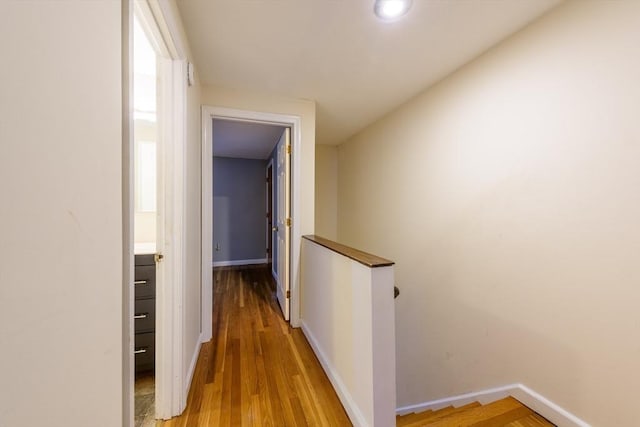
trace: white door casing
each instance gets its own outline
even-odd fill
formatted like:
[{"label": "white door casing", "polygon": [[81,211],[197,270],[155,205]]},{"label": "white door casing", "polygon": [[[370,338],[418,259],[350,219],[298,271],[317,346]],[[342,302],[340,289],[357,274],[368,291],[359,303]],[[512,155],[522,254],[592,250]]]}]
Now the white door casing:
[{"label": "white door casing", "polygon": [[289,269],[290,277],[290,322],[292,327],[300,327],[299,303],[300,299],[298,266],[300,261],[300,250],[302,235],[300,224],[296,219],[297,213],[301,211],[300,200],[300,162],[301,156],[294,154],[301,149],[301,117],[296,115],[247,110],[216,106],[203,105],[202,110],[202,173],[201,177],[202,239],[201,281],[202,285],[202,341],[209,341],[212,336],[213,273],[211,268],[213,248],[212,232],[213,218],[212,160],[213,156],[212,137],[212,129],[213,119],[221,119],[264,123],[290,127],[291,146],[292,146],[290,191],[292,196],[290,205],[292,222],[290,229],[291,244],[290,249],[291,268]]}]

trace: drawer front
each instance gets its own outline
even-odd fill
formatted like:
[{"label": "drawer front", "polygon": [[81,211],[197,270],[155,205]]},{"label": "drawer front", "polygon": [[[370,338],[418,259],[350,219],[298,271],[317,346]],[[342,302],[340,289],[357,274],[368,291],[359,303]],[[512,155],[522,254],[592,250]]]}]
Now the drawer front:
[{"label": "drawer front", "polygon": [[138,266],[146,266],[155,265],[155,255],[151,254],[147,254],[143,255],[135,255],[135,265]]},{"label": "drawer front", "polygon": [[136,299],[135,302],[134,318],[135,330],[136,333],[143,332],[153,332],[155,329],[155,298],[149,299]]},{"label": "drawer front", "polygon": [[151,332],[149,333],[136,334],[135,337],[134,355],[135,361],[135,373],[153,370],[155,365],[155,333]]},{"label": "drawer front", "polygon": [[155,284],[156,268],[154,264],[153,266],[135,266],[134,283],[135,298],[142,298],[155,297]]}]

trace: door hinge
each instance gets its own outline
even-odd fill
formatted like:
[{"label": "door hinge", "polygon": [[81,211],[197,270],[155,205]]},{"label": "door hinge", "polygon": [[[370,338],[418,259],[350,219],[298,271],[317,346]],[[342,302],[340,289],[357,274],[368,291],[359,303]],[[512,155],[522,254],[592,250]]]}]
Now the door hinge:
[{"label": "door hinge", "polygon": [[292,222],[291,218],[286,218],[286,226],[289,226],[289,228],[292,224]]},{"label": "door hinge", "polygon": [[287,154],[291,154],[292,153],[292,149],[291,145],[287,145],[286,148],[286,152]]},{"label": "door hinge", "polygon": [[287,290],[286,293],[286,298],[289,299],[290,297],[290,290]]}]

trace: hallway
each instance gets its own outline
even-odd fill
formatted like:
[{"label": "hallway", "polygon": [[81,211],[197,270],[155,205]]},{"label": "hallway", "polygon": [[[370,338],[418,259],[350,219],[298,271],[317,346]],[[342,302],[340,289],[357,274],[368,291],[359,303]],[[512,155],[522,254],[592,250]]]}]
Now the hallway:
[{"label": "hallway", "polygon": [[227,267],[214,269],[213,339],[202,346],[186,408],[182,416],[156,424],[163,427],[224,426],[351,426],[350,422],[333,389],[301,330],[290,328],[283,318],[275,298],[275,283],[266,265],[239,268]]}]

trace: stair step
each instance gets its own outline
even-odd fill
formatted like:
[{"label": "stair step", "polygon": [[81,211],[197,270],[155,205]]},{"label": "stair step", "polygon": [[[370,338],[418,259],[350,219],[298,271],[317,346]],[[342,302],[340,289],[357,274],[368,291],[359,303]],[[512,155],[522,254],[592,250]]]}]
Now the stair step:
[{"label": "stair step", "polygon": [[415,427],[424,425],[435,417],[439,417],[437,414],[444,416],[448,413],[456,409],[452,406],[448,406],[435,411],[429,410],[414,414],[414,416],[404,424],[401,425],[404,427]]},{"label": "stair step", "polygon": [[473,408],[480,407],[480,403],[476,402],[473,402],[466,405],[458,407],[448,406],[432,412],[430,413],[421,413],[416,415],[420,415],[424,414],[421,418],[415,419],[412,423],[404,424],[403,427],[419,427],[427,425],[438,420],[446,418]]},{"label": "stair step", "polygon": [[463,406],[455,407],[450,407],[441,409],[434,412],[432,419],[440,418],[470,409],[482,406],[479,402],[472,402]]},{"label": "stair step", "polygon": [[474,402],[457,408],[450,406],[434,411],[429,410],[418,413],[412,413],[396,417],[396,425],[403,427],[554,427],[556,426],[512,397],[508,397],[485,405]]},{"label": "stair step", "polygon": [[530,409],[526,407],[514,398],[508,397],[492,403],[457,413],[453,416],[437,420],[431,423],[427,424],[431,427],[494,427],[503,426],[511,422],[527,416],[533,413]]},{"label": "stair step", "polygon": [[400,416],[396,416],[396,426],[401,427],[407,426],[407,425],[419,420],[423,419],[423,418],[428,416],[434,412],[431,410],[427,410],[422,412],[416,413],[410,413]]}]

